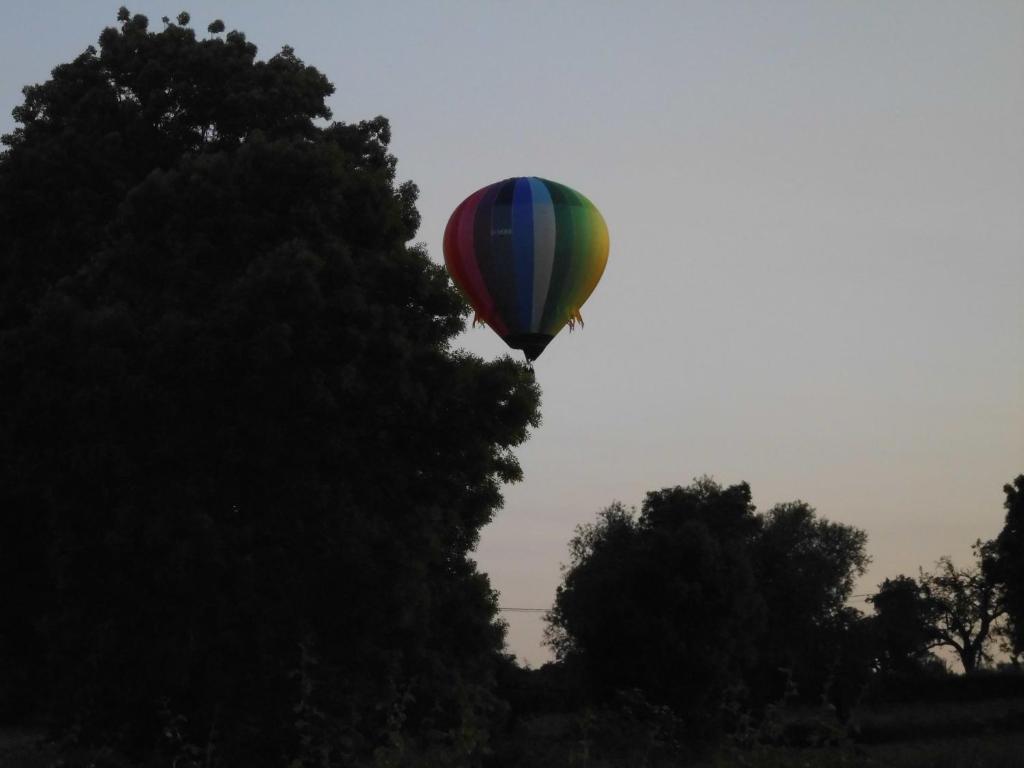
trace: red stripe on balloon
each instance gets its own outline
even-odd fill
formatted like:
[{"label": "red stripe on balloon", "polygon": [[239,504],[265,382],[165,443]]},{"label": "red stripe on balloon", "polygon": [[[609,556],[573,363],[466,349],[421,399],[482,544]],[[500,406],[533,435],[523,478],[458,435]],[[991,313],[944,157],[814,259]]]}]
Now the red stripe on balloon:
[{"label": "red stripe on balloon", "polygon": [[467,201],[463,201],[455,210],[450,217],[445,229],[443,239],[443,249],[446,268],[459,289],[468,298],[468,286],[464,268],[461,263],[461,256],[458,249],[457,228],[458,222],[466,205]]},{"label": "red stripe on balloon", "polygon": [[461,213],[455,223],[455,240],[457,254],[456,259],[460,273],[465,279],[466,293],[477,300],[480,305],[474,304],[474,308],[481,319],[488,323],[498,334],[503,336],[507,334],[507,327],[495,310],[495,305],[479,268],[474,247],[474,223],[478,205],[490,187],[485,187],[472,195],[464,202]]}]

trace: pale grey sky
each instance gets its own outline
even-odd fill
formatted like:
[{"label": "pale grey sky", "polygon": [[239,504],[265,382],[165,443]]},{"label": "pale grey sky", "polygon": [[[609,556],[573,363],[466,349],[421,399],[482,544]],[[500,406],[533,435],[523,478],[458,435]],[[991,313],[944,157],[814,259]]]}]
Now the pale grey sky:
[{"label": "pale grey sky", "polygon": [[[601,208],[613,245],[605,277],[584,309],[586,329],[558,336],[535,367],[543,390],[543,424],[519,452],[526,480],[506,490],[506,506],[483,534],[478,560],[509,607],[550,605],[573,528],[615,499],[638,505],[646,491],[712,473],[722,484],[748,480],[760,509],[799,497],[827,517],[867,529],[873,564],[858,591],[949,554],[966,561],[972,540],[996,535],[1003,519],[1001,487],[1024,467],[1024,1],[906,2],[506,2],[366,3],[229,1],[161,4],[148,0],[128,6],[155,21],[187,7],[198,30],[217,17],[245,32],[267,57],[287,43],[336,83],[335,117],[348,122],[383,114],[391,118],[400,174],[421,187],[422,239],[440,261],[442,229],[453,207],[478,187],[514,175],[542,175],[579,189]],[[54,64],[71,59],[113,22],[118,2],[5,0],[0,38],[0,130],[7,132],[22,84],[44,80]],[[544,662],[539,615],[510,614],[510,646],[524,661]],[[463,336],[465,347],[490,358],[507,350],[489,330],[478,329]]]}]

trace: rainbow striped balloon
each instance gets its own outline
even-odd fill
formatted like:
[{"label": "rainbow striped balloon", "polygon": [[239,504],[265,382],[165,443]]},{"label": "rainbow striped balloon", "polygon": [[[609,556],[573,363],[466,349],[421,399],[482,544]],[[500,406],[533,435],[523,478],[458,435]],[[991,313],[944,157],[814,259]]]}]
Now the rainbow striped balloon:
[{"label": "rainbow striped balloon", "polygon": [[567,324],[582,323],[581,308],[603,275],[609,249],[609,235],[602,215],[586,197],[566,186],[536,177],[516,177],[485,186],[465,199],[452,213],[445,231],[443,244],[446,266],[453,280],[477,313],[474,321],[488,324],[511,348],[523,350],[530,362],[539,356],[554,336]]}]

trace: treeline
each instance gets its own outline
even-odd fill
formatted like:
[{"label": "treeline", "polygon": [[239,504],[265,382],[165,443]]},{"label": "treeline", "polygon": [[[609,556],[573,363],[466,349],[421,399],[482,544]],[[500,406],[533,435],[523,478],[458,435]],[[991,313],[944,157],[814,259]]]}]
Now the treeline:
[{"label": "treeline", "polygon": [[[874,701],[964,699],[1024,695],[1024,676],[971,675],[982,668],[993,669],[998,655],[1006,668],[1015,668],[1021,652],[1019,594],[1020,523],[1024,515],[1024,474],[1005,487],[1006,525],[996,540],[974,544],[974,563],[960,568],[947,556],[939,559],[934,570],[888,578],[865,601],[871,608],[863,612],[850,600],[854,584],[868,563],[865,532],[823,518],[804,502],[785,503],[758,514],[746,483],[724,488],[706,477],[693,484],[649,493],[639,512],[616,503],[599,513],[595,522],[580,526],[570,545],[570,561],[548,618],[548,640],[558,660],[537,670],[509,670],[504,681],[520,715],[576,711],[595,706],[617,711],[624,696],[670,710],[677,734],[692,742],[711,741],[764,720],[777,705],[824,709],[842,724],[865,696]],[[954,654],[967,678],[954,675],[938,650]]]},{"label": "treeline", "polygon": [[1021,650],[1021,478],[1008,492],[1007,527],[996,542],[979,547],[980,565],[887,582],[866,617],[848,605],[852,585],[867,563],[864,534],[794,502],[758,514],[745,484],[722,489],[709,480],[650,494],[638,514],[616,505],[580,531],[552,614],[550,639],[560,661],[535,672],[519,668],[506,654],[496,594],[471,557],[481,529],[501,505],[500,485],[521,478],[513,451],[539,423],[539,392],[530,369],[507,358],[490,363],[451,348],[468,314],[443,270],[410,241],[419,225],[414,184],[397,182],[387,119],[334,123],[326,102],[335,86],[288,48],[263,61],[247,37],[216,20],[198,35],[185,12],[153,31],[147,18],[123,8],[99,40],[41,84],[27,87],[0,157],[0,721],[36,731],[64,766],[428,766],[537,765],[515,736],[521,723],[568,710],[631,745],[653,743],[671,753],[769,719],[778,699],[829,700],[842,717],[870,677],[883,671],[926,668],[935,643],[960,643],[966,665],[980,666],[989,650],[980,635],[1003,627],[1013,652]]}]

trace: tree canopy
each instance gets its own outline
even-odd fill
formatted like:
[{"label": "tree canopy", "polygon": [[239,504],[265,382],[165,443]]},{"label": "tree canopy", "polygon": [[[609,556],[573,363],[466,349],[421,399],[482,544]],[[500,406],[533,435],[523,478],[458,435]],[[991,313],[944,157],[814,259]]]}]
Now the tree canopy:
[{"label": "tree canopy", "polygon": [[671,705],[698,727],[713,726],[722,691],[737,680],[744,664],[752,658],[755,640],[763,620],[763,608],[754,584],[754,574],[739,541],[714,535],[712,528],[720,519],[731,533],[741,531],[753,522],[749,490],[744,484],[723,489],[708,479],[687,487],[649,494],[638,517],[618,503],[600,513],[596,522],[579,528],[570,546],[571,557],[549,618],[549,639],[559,658],[580,668],[596,696],[607,696],[618,690],[637,688],[654,701]]},{"label": "tree canopy", "polygon": [[582,668],[599,692],[637,687],[656,702],[668,704],[695,723],[715,719],[715,705],[730,686],[746,687],[755,705],[777,700],[794,681],[803,696],[814,701],[823,694],[829,676],[852,656],[844,639],[859,620],[845,605],[856,577],[866,567],[865,534],[858,529],[818,518],[813,508],[801,501],[778,505],[764,514],[756,513],[747,484],[723,487],[706,477],[689,485],[649,492],[638,516],[617,504],[600,513],[595,523],[580,527],[570,545],[570,558],[549,619],[549,641],[561,659]]},{"label": "tree canopy", "polygon": [[1004,595],[1004,606],[1009,619],[1008,633],[1012,650],[1017,657],[1024,653],[1024,473],[1003,487],[1005,498],[1004,506],[1006,513],[1004,526],[997,538],[991,552],[991,558],[988,562],[989,576],[1003,587]]},{"label": "tree canopy", "polygon": [[896,672],[915,672],[929,656],[931,647],[936,639],[936,629],[934,625],[934,607],[919,583],[912,577],[901,575],[894,578],[886,578],[879,587],[878,592],[868,598],[874,607],[873,627],[876,640],[879,665],[882,670]]},{"label": "tree canopy", "polygon": [[758,588],[766,604],[768,621],[762,640],[758,669],[751,679],[758,699],[768,702],[780,698],[791,683],[805,701],[815,701],[820,698],[841,652],[843,634],[852,621],[844,610],[857,577],[862,575],[869,561],[866,551],[867,534],[856,527],[819,518],[813,506],[801,501],[777,504],[761,517],[760,533],[751,545],[751,554],[758,579]]},{"label": "tree canopy", "polygon": [[478,722],[496,705],[486,687],[503,634],[492,589],[469,557],[480,529],[501,505],[500,484],[521,476],[512,450],[538,422],[538,391],[529,370],[507,358],[489,363],[449,348],[464,324],[465,305],[423,249],[407,244],[419,225],[414,184],[398,184],[387,119],[329,124],[332,83],[287,48],[263,62],[244,34],[211,23],[208,38],[198,39],[184,14],[155,33],[144,16],[121,9],[118,26],[42,84],[28,87],[0,159],[0,553],[4,709],[43,715],[84,739],[104,739],[129,751],[181,755],[212,749],[225,764],[352,764],[379,750],[401,751],[413,733],[439,755],[466,755],[482,747]]},{"label": "tree canopy", "polygon": [[1005,613],[1001,587],[989,577],[990,566],[985,563],[992,558],[993,543],[977,541],[974,546],[975,563],[967,568],[958,568],[947,555],[939,559],[934,572],[921,572],[919,582],[929,608],[936,646],[946,646],[954,651],[962,664],[965,673],[975,672],[984,662],[991,660],[990,645],[996,629],[996,623]]}]

